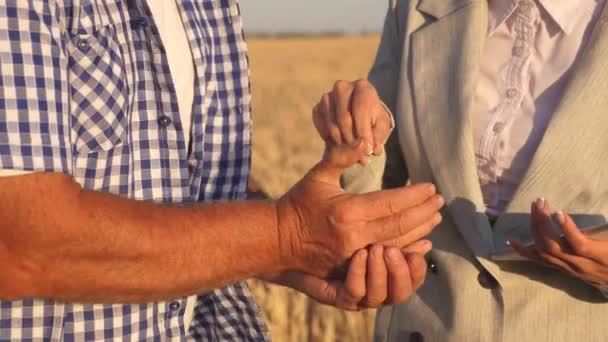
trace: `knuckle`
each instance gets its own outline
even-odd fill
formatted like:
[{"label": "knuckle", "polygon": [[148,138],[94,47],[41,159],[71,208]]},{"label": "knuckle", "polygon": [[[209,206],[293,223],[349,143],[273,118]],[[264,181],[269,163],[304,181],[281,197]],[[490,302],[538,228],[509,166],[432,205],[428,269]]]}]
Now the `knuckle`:
[{"label": "knuckle", "polygon": [[575,243],[571,244],[572,248],[574,251],[576,253],[580,255],[586,255],[590,253],[589,247],[587,244],[578,242],[580,243]]},{"label": "knuckle", "polygon": [[539,257],[544,261],[551,264],[554,264],[552,255],[546,251],[543,250],[538,252]]},{"label": "knuckle", "polygon": [[338,114],[337,115],[337,119],[340,125],[343,126],[351,126],[353,121],[352,116],[347,112],[343,112]]},{"label": "knuckle", "polygon": [[331,215],[336,223],[339,224],[346,224],[352,221],[353,214],[353,211],[350,205],[346,205],[342,204],[343,205],[338,205],[334,206],[331,210]]},{"label": "knuckle", "polygon": [[562,251],[561,247],[558,243],[554,241],[549,241],[551,242],[548,242],[546,247],[549,254],[554,255],[560,254]]},{"label": "knuckle", "polygon": [[330,125],[328,128],[328,132],[329,132],[331,138],[336,142],[340,141],[341,139],[341,133],[339,129],[339,128],[334,125]]},{"label": "knuckle", "polygon": [[366,79],[358,79],[355,83],[356,86],[360,88],[365,88],[372,87],[371,83]]},{"label": "knuckle", "polygon": [[334,90],[335,92],[339,92],[343,90],[347,89],[351,87],[351,83],[347,81],[343,80],[339,80],[334,83]]}]

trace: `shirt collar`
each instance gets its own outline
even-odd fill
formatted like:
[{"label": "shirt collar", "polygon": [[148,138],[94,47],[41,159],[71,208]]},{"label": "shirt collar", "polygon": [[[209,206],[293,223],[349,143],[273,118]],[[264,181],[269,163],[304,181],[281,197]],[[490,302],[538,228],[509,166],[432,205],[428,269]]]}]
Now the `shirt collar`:
[{"label": "shirt collar", "polygon": [[[604,0],[579,0],[575,1],[571,0],[527,0],[533,1],[544,9],[550,18],[564,33],[569,34],[573,31],[575,27],[583,17],[591,17],[599,3],[603,3]],[[499,26],[513,14],[519,2],[524,0],[489,0],[490,15],[489,18],[489,33],[491,34]]]}]

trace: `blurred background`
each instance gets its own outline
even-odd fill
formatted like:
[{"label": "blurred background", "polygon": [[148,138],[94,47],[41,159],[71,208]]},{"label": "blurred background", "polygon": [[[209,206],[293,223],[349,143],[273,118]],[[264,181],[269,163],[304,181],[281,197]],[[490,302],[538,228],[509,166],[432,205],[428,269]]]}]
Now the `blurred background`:
[{"label": "blurred background", "polygon": [[[281,196],[321,158],[323,145],[312,124],[311,111],[322,94],[330,89],[336,80],[365,78],[374,58],[388,1],[370,0],[243,0],[241,4],[244,25],[248,39],[252,72],[254,133],[253,177],[263,191],[274,197]],[[375,313],[371,311],[348,313],[318,304],[293,291],[251,280],[251,287],[263,311],[274,341],[300,342],[371,341]]]}]

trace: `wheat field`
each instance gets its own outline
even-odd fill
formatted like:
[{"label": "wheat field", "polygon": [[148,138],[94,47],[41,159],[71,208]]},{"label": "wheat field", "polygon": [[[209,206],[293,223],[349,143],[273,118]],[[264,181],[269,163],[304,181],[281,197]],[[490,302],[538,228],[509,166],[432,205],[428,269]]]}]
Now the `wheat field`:
[{"label": "wheat field", "polygon": [[[285,192],[307,172],[321,157],[323,146],[312,124],[311,111],[322,94],[330,89],[335,81],[340,79],[351,80],[365,77],[372,63],[379,41],[378,35],[352,37],[248,38],[252,72],[254,137],[252,176],[265,192],[276,198]],[[261,307],[275,342],[296,342],[371,341],[375,313],[371,311],[348,313],[318,304],[295,291],[270,285],[257,281],[250,281],[251,287]]]}]

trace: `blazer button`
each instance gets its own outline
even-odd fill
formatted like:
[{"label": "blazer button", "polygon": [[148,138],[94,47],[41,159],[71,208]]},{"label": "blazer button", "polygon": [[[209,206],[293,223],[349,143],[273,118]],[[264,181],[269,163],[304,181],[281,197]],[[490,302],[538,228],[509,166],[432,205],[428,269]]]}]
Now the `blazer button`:
[{"label": "blazer button", "polygon": [[424,342],[424,336],[419,332],[414,332],[410,334],[409,342]]},{"label": "blazer button", "polygon": [[428,258],[427,261],[428,270],[433,274],[438,274],[438,267],[434,259],[430,258]]},{"label": "blazer button", "polygon": [[479,273],[478,277],[478,281],[480,285],[484,288],[489,290],[493,290],[497,288],[498,286],[498,282],[490,273],[485,270],[484,270]]}]

